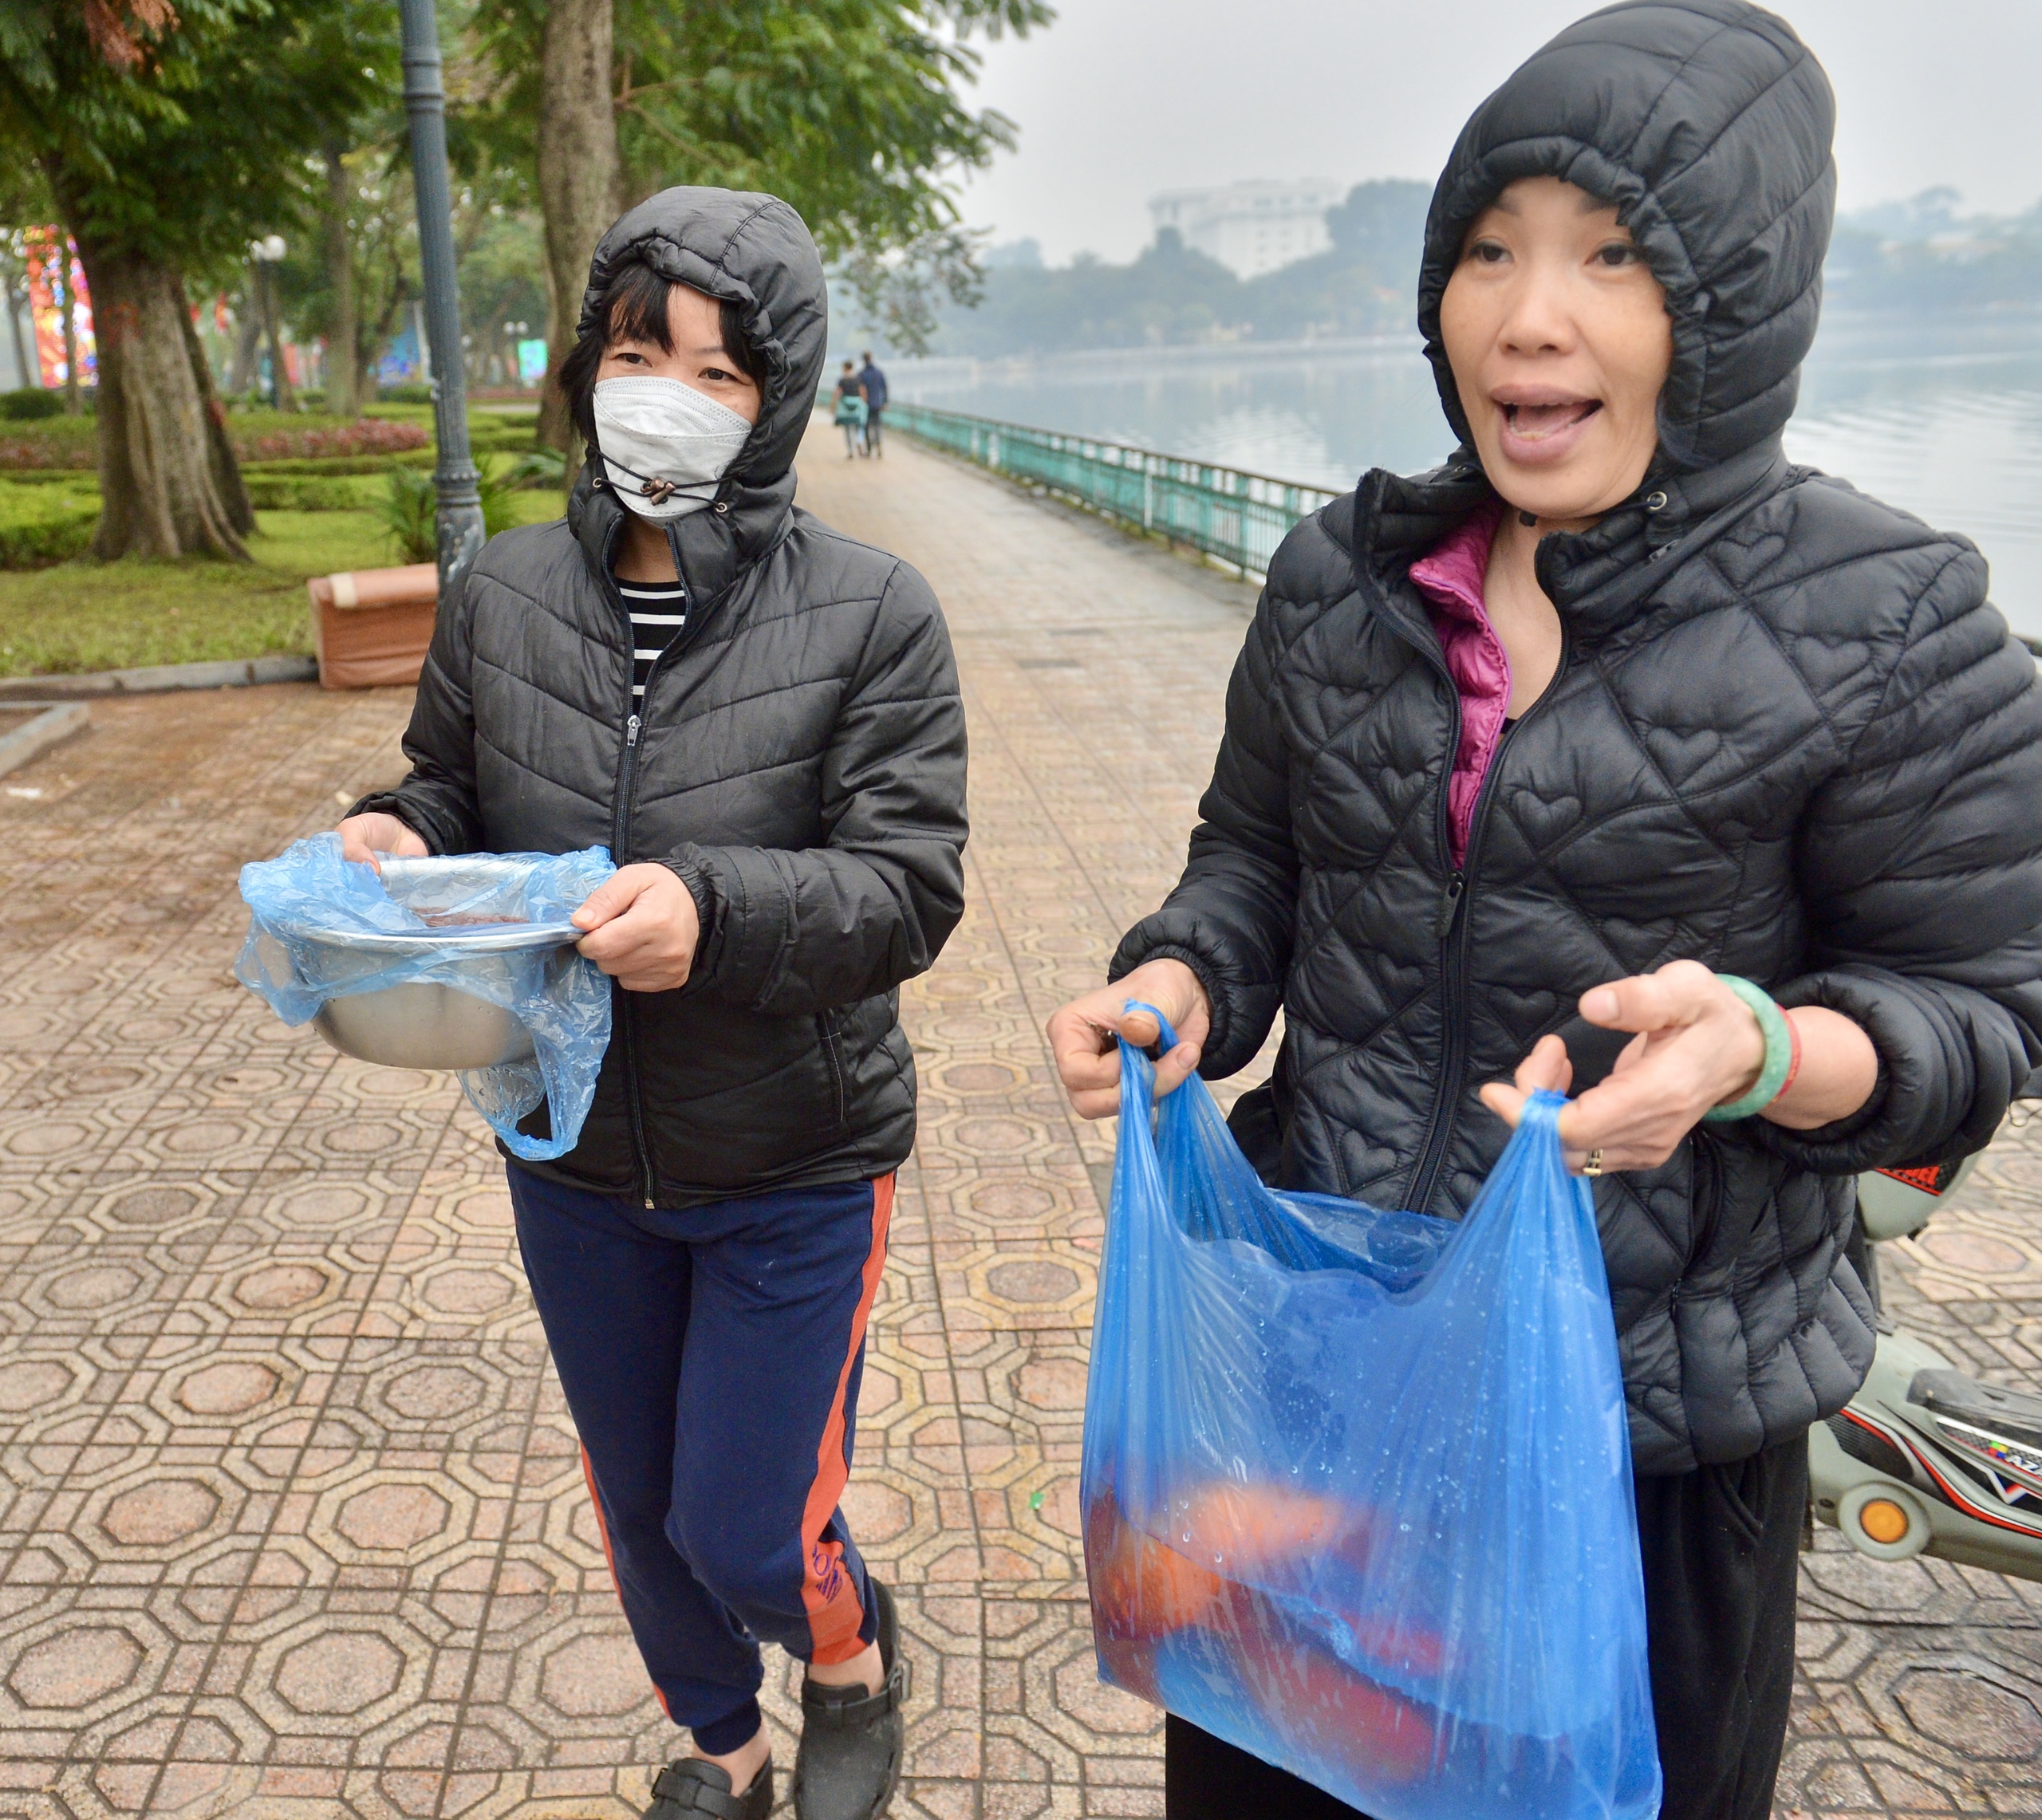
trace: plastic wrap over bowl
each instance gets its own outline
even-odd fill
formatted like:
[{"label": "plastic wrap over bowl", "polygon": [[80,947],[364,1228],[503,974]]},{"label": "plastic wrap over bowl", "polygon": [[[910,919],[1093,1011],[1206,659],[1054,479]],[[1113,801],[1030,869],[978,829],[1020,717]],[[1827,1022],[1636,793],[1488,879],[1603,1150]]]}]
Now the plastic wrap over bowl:
[{"label": "plastic wrap over bowl", "polygon": [[[294,934],[306,947],[324,951],[321,975],[329,980],[345,978],[357,963],[363,972],[380,972],[404,960],[430,963],[436,975],[327,999],[312,1019],[316,1030],[334,1048],[354,1058],[386,1066],[448,1070],[486,1068],[533,1059],[536,1051],[530,1030],[501,999],[511,995],[511,966],[505,957],[571,947],[579,933],[566,923],[526,924],[455,921],[421,932],[298,928]],[[519,869],[504,861],[477,857],[433,861],[383,860],[380,874],[391,900],[428,921],[463,914],[458,908],[514,884]]]},{"label": "plastic wrap over bowl", "polygon": [[[572,914],[615,870],[602,849],[566,854],[475,855],[416,859],[380,856],[380,868],[347,861],[330,833],[298,843],[278,859],[244,867],[241,884],[252,919],[236,974],[290,1025],[311,1024],[335,1050],[375,1064],[457,1072],[471,1101],[515,1156],[538,1161],[564,1154],[575,1142],[609,1038],[611,985],[578,951]],[[549,1109],[545,1129],[521,1129],[543,1104]]]}]

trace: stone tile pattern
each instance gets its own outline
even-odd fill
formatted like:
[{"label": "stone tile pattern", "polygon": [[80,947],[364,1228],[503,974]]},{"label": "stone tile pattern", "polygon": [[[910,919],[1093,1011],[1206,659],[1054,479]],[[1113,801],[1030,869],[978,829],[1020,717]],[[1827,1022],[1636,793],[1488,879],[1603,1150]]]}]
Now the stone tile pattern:
[{"label": "stone tile pattern", "polygon": [[[399,772],[408,691],[337,695],[289,687],[108,703],[89,735],[6,780],[0,954],[0,1817],[626,1816],[677,1739],[649,1694],[613,1599],[559,1393],[519,1272],[499,1161],[449,1079],[357,1065],[280,1026],[229,973],[244,924],[234,876]],[[902,1178],[893,1257],[875,1322],[850,1507],[869,1559],[900,1587],[913,1676],[908,1778],[895,1812],[928,1820],[1159,1813],[1157,1716],[1097,1683],[1083,1601],[1075,1495],[1087,1332],[1113,1131],[1074,1121],[1055,1090],[1039,1028],[1055,1003],[1097,981],[1115,938],[1173,878],[1219,727],[1222,688],[1252,601],[1239,585],[894,440],[884,463],[846,463],[820,438],[803,466],[805,504],[920,565],[948,609],[972,723],[971,909],[936,970],[903,995],[924,1081],[922,1141]],[[1782,1809],[1818,1815],[2042,1810],[2042,1663],[2036,1590],[1941,1564],[1880,1567],[1825,1545],[1805,1577],[1802,1680]],[[2010,1130],[1959,1207],[1889,1264],[1894,1309],[1988,1376],[2026,1382],[2042,1349],[2042,1137]],[[767,1691],[780,1763],[790,1763],[797,1668],[775,1657]]]}]

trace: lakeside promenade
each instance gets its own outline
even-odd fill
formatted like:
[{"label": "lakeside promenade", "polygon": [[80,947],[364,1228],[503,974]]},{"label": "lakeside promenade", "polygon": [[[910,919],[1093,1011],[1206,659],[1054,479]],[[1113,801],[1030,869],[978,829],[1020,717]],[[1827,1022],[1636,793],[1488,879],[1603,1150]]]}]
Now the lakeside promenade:
[{"label": "lakeside promenade", "polygon": [[[280,1025],[228,972],[246,924],[235,874],[398,774],[408,690],[336,695],[290,686],[97,705],[93,732],[4,780],[0,914],[0,1820],[156,1814],[293,1820],[630,1816],[676,1739],[643,1678],[610,1588],[569,1425],[517,1263],[500,1162],[450,1078],[359,1065]],[[913,1679],[902,1820],[1000,1820],[1161,1812],[1157,1715],[1096,1682],[1084,1600],[1075,1498],[1086,1335],[1112,1133],[1073,1119],[1053,1082],[1040,1026],[1055,1003],[1097,981],[1116,938],[1174,879],[1219,730],[1222,689],[1253,602],[1250,589],[893,438],[884,463],[849,463],[822,427],[804,451],[801,502],[921,568],[949,613],[971,720],[972,820],[966,918],[934,971],[902,994],[924,1083],[920,1143],[901,1179],[892,1259],[875,1315],[849,1511],[869,1560],[898,1588]],[[1815,1819],[2042,1812],[2042,1589],[1938,1563],[1873,1564],[1824,1531],[1804,1567],[1800,1685],[1779,1810]],[[2042,1125],[2004,1133],[1962,1196],[1920,1241],[1884,1249],[1889,1311],[1987,1376],[2034,1383],[2042,1355]],[[773,1657],[767,1695],[780,1765],[790,1766],[797,1669]]]}]

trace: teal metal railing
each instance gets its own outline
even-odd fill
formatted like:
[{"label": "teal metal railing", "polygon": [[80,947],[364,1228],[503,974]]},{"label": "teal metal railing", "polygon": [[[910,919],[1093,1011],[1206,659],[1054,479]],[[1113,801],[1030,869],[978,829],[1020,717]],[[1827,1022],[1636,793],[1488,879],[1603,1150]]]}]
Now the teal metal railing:
[{"label": "teal metal railing", "polygon": [[1114,518],[1192,546],[1248,572],[1264,574],[1277,546],[1292,526],[1337,496],[1332,491],[1093,438],[1026,427],[897,400],[888,404],[885,425],[999,473],[1035,484]]}]

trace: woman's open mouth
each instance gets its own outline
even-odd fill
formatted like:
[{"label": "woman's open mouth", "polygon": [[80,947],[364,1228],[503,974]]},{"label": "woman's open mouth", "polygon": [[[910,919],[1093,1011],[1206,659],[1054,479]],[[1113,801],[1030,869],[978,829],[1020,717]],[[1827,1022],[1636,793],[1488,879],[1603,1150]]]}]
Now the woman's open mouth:
[{"label": "woman's open mouth", "polygon": [[1535,464],[1558,461],[1573,451],[1586,427],[1602,408],[1601,400],[1547,394],[1496,399],[1501,416],[1500,435],[1504,455],[1516,462]]}]

